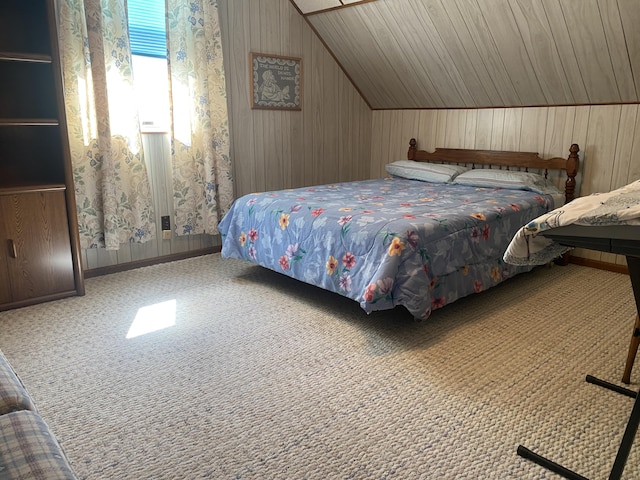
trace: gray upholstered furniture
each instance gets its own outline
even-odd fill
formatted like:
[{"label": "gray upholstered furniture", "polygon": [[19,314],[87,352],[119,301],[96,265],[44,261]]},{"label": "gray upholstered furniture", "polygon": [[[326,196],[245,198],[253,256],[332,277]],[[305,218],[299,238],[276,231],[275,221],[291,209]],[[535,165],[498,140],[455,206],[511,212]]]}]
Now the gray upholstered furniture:
[{"label": "gray upholstered furniture", "polygon": [[2,352],[0,350],[0,479],[41,480],[77,479],[64,453],[56,438],[40,415],[27,391]]}]

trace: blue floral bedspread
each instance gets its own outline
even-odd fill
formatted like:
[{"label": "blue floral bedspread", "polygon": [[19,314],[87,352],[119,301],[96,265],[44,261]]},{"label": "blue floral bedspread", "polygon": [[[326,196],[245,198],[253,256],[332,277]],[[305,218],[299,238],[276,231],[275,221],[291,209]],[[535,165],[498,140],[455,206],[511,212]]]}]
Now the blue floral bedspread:
[{"label": "blue floral bedspread", "polygon": [[247,260],[316,286],[344,295],[358,302],[367,313],[403,305],[417,318],[426,319],[432,311],[471,293],[480,292],[532,267],[511,265],[503,262],[503,254],[515,232],[525,223],[554,208],[552,197],[527,191],[473,187],[448,184],[436,184],[393,177],[252,194],[237,199],[219,226],[223,239],[222,256]]}]

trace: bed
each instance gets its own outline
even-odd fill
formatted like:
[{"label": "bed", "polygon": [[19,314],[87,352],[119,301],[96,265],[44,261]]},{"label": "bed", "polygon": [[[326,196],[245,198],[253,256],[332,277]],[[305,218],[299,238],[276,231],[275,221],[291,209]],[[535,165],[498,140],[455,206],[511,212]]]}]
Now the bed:
[{"label": "bed", "polygon": [[[299,280],[353,299],[368,313],[403,306],[417,319],[426,319],[433,311],[467,295],[481,292],[533,267],[505,263],[503,254],[515,232],[525,223],[573,199],[578,165],[578,145],[571,145],[568,157],[541,158],[537,153],[436,148],[432,153],[418,149],[416,140],[411,138],[406,160],[393,162],[386,167],[389,176],[382,178],[249,194],[237,199],[219,225],[222,236],[222,257],[243,259]],[[549,171],[561,170],[565,179],[563,193],[549,181]]]}]

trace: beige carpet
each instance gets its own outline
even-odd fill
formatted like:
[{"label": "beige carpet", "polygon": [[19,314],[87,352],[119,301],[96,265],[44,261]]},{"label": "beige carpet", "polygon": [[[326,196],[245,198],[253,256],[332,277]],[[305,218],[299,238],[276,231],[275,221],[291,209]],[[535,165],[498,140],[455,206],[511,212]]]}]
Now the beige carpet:
[{"label": "beige carpet", "polygon": [[[628,276],[576,266],[539,268],[484,293],[466,298],[435,312],[429,320],[418,324],[402,309],[367,316],[355,302],[246,263],[210,255],[87,280],[87,295],[0,313],[0,346],[30,389],[41,412],[59,438],[81,479],[546,479],[559,477],[515,454],[520,443],[592,479],[607,478],[632,405],[632,399],[584,382],[586,373],[620,383],[635,309]],[[176,300],[176,325],[127,340],[127,333],[140,307]],[[623,478],[640,479],[640,446],[634,445]],[[640,365],[632,376],[634,390],[640,385]]]}]

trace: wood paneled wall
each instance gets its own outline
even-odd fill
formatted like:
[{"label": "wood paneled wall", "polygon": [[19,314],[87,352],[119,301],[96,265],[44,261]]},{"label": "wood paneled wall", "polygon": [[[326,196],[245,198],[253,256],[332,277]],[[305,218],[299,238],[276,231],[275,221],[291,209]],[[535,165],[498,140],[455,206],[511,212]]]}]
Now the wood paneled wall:
[{"label": "wood paneled wall", "polygon": [[[420,148],[451,147],[536,151],[546,157],[567,155],[571,142],[580,144],[582,163],[578,180],[581,195],[610,190],[640,178],[640,105],[622,105],[436,110],[371,110],[312,29],[288,0],[219,0],[225,59],[236,196],[253,192],[384,176],[384,164],[406,157],[409,137],[417,137]],[[218,238],[201,235],[162,240],[159,217],[171,213],[171,174],[168,160],[168,139],[162,135],[145,135],[145,146],[158,218],[158,240],[142,244],[123,245],[117,253],[98,248],[82,252],[84,270],[198,250],[221,244]],[[249,104],[249,52],[268,53],[302,58],[302,111],[252,110]],[[624,264],[623,257],[578,250],[576,254],[588,259]]]},{"label": "wood paneled wall", "polygon": [[[289,0],[219,0],[229,102],[236,196],[253,192],[368,178],[370,170],[371,122],[372,112],[322,43]],[[302,111],[251,110],[249,100],[249,52],[267,53],[302,58]]]},{"label": "wood paneled wall", "polygon": [[[371,128],[372,112],[321,42],[289,0],[219,0],[224,51],[231,135],[231,155],[233,160],[236,196],[252,192],[368,178],[370,170]],[[163,240],[160,228],[160,216],[173,214],[172,193],[168,138],[162,134],[143,135],[145,155],[150,174],[157,219],[157,239],[146,243],[121,245],[120,250],[90,249],[82,252],[84,270],[107,267],[169,255],[180,254],[220,245],[219,237],[207,235],[173,236],[170,240]],[[249,103],[249,54],[254,51],[302,58],[302,111],[251,110]]]},{"label": "wood paneled wall", "polygon": [[[385,174],[384,166],[391,161],[406,158],[409,138],[417,138],[419,148],[431,151],[437,147],[532,151],[537,152],[545,158],[557,156],[567,157],[571,143],[577,143],[581,149],[581,162],[578,182],[581,196],[618,188],[640,178],[640,105],[634,104],[597,106],[440,110],[408,110],[374,111],[372,123],[372,150],[371,177],[378,177]],[[626,264],[624,257],[584,250],[576,250],[573,254],[585,258],[609,263]]]},{"label": "wood paneled wall", "polygon": [[[173,218],[172,176],[170,158],[170,141],[167,134],[160,133],[142,134],[145,161],[151,183],[156,223],[156,238],[143,244],[136,243],[124,244],[116,251],[100,248],[82,250],[82,261],[84,270],[100,269],[133,262],[144,261],[164,256],[184,254],[220,245],[220,239],[216,236],[200,234],[196,235],[176,236],[173,232],[170,239],[162,239],[161,217],[167,215]],[[171,223],[173,228],[173,219]]]},{"label": "wood paneled wall", "polygon": [[[306,15],[373,109],[422,108],[467,108],[629,103],[640,101],[640,47],[640,10],[638,0],[376,0]],[[313,1],[309,8],[322,6]]]}]

